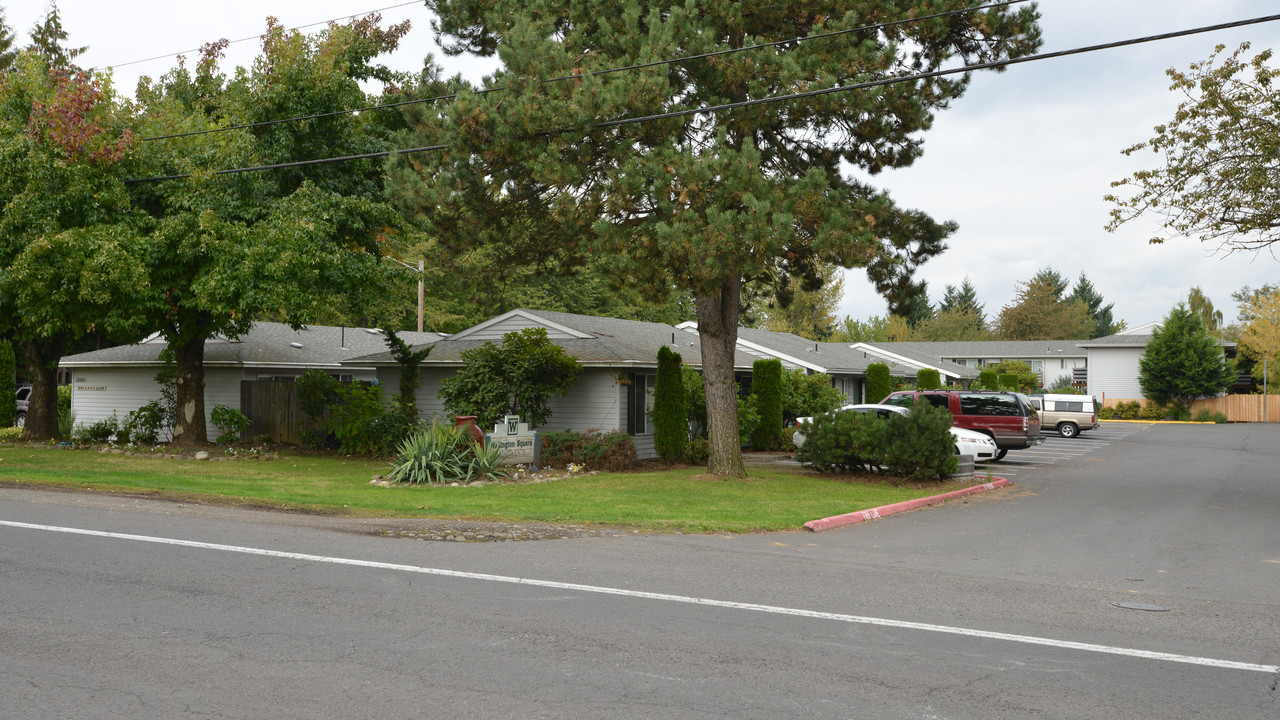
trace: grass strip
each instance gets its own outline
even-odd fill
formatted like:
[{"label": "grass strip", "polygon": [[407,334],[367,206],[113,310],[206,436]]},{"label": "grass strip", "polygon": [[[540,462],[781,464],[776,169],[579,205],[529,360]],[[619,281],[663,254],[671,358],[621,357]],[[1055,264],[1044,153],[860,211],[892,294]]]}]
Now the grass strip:
[{"label": "grass strip", "polygon": [[369,481],[389,467],[387,461],[281,453],[279,461],[188,461],[0,444],[0,481],[23,486],[54,486],[95,491],[133,493],[180,500],[282,509],[359,517],[411,518],[416,517],[615,526],[653,531],[732,532],[796,530],[809,520],[933,495],[962,487],[953,483],[897,485],[882,480],[819,475],[799,470],[752,467],[748,479],[718,479],[697,467],[640,472],[587,474],[549,482],[488,484],[484,487],[376,486]]}]

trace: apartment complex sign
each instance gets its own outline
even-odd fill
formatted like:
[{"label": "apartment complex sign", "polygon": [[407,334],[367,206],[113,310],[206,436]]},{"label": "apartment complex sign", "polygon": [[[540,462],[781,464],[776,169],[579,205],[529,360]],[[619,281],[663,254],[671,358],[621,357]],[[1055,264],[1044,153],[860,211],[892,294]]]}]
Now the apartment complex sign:
[{"label": "apartment complex sign", "polygon": [[529,464],[537,467],[540,457],[540,434],[530,429],[528,423],[521,422],[519,416],[508,415],[496,424],[493,431],[486,438],[488,444],[499,448],[503,453],[506,464]]}]

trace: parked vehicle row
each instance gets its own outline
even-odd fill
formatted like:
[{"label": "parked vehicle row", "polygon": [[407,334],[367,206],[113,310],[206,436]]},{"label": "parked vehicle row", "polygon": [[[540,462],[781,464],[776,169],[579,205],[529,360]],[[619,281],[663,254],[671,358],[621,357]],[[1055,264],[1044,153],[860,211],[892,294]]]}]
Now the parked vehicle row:
[{"label": "parked vehicle row", "polygon": [[1063,438],[1076,437],[1080,431],[1097,429],[1100,425],[1098,417],[1099,402],[1091,396],[1066,394],[1031,395],[1030,400],[1041,414],[1043,430],[1055,429]]},{"label": "parked vehicle row", "polygon": [[920,400],[945,409],[951,414],[954,426],[984,434],[993,440],[997,448],[995,460],[1003,459],[1009,450],[1030,448],[1043,442],[1040,436],[1041,422],[1037,409],[1029,397],[1020,393],[999,391],[930,390],[926,391],[903,391],[892,393],[883,400],[881,404],[909,408]]},{"label": "parked vehicle row", "polygon": [[[971,455],[978,461],[995,460],[998,451],[994,441],[985,434],[953,426],[951,430],[956,455]],[[905,415],[909,413],[908,409],[903,407],[877,404],[853,404],[841,407],[836,412],[872,413],[881,418],[886,418],[892,413]],[[793,442],[797,448],[802,447],[807,439],[804,433],[805,425],[813,419],[807,416],[796,419],[796,429],[793,433]]]}]

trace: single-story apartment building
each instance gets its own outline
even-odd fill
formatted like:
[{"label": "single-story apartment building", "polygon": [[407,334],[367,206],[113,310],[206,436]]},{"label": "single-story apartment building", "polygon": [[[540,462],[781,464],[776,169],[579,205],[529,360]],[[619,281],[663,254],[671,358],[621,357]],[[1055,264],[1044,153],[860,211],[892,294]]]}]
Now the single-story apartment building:
[{"label": "single-story apartment building", "polygon": [[[296,330],[284,323],[256,322],[245,336],[233,340],[218,336],[205,342],[205,414],[210,441],[219,434],[209,415],[218,404],[241,409],[242,380],[291,380],[309,369],[318,369],[345,380],[376,380],[376,368],[358,363],[344,364],[345,360],[387,349],[385,335],[378,329],[308,325]],[[168,343],[157,332],[139,342],[64,357],[58,366],[71,372],[72,410],[77,425],[89,425],[110,418],[113,413],[121,420],[140,407],[161,397],[161,387],[154,378],[164,365],[160,355]],[[398,334],[409,344],[420,344],[441,338],[439,333],[403,332]]]},{"label": "single-story apartment building", "polygon": [[1006,359],[1024,361],[1040,376],[1042,385],[1051,386],[1064,376],[1070,378],[1076,369],[1084,369],[1088,364],[1088,352],[1081,344],[1085,340],[1055,340],[1051,341],[980,341],[859,343],[852,346],[889,359],[932,359],[936,362],[950,363],[976,370],[985,365],[994,364]]}]

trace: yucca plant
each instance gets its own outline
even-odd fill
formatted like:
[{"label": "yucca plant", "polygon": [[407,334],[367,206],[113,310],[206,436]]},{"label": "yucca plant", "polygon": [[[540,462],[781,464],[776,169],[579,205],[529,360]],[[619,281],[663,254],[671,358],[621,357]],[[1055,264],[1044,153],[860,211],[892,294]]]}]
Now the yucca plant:
[{"label": "yucca plant", "polygon": [[390,472],[393,481],[420,484],[441,484],[454,481],[464,482],[487,477],[504,477],[509,473],[500,467],[506,459],[504,454],[497,446],[477,445],[468,432],[455,426],[435,421],[410,435],[399,445],[397,457]]},{"label": "yucca plant", "polygon": [[454,426],[433,421],[430,425],[408,436],[399,446],[397,456],[389,475],[394,481],[420,484],[442,484],[462,477],[470,464],[469,459],[471,439],[470,435]]}]

